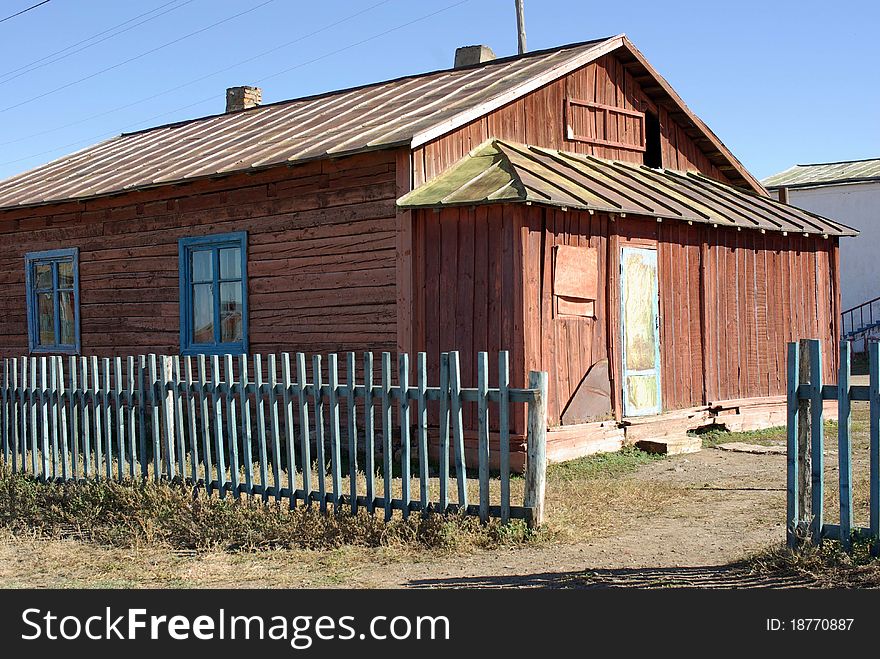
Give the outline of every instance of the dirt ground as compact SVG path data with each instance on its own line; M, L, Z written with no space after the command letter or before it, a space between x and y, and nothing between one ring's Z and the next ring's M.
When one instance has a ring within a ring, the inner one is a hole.
M234 553L219 552L193 553L154 549L121 549L100 547L74 540L43 540L0 534L0 587L348 587L575 587L608 586L747 586L753 577L730 565L748 555L784 540L785 456L728 452L709 447L700 452L650 462L624 478L632 479L637 491L649 492L653 487L680 488L680 494L658 510L646 515L632 499L610 500L615 523L602 536L577 541L551 540L522 548L464 553L398 551L392 548L368 549L350 547L331 551L284 550ZM792 583L757 577L751 585L772 586Z

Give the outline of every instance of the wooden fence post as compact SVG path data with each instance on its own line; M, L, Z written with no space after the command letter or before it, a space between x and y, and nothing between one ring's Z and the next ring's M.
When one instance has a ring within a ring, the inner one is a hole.
M811 425L812 421L811 408L811 399L805 398L798 398L798 470L797 474L799 499L798 504L799 516L796 521L799 527L801 521L812 519L812 504ZM803 339L800 342L800 357L798 377L798 386L810 383L811 373L811 356L813 347L811 341Z
M797 545L798 501L798 438L799 406L797 389L799 380L799 364L800 358L798 342L789 342L788 346L787 359L787 499L786 522L786 535L787 545L791 548Z
M548 376L546 372L538 372L532 371L529 375L529 388L537 390L535 403L529 405L528 415L527 462L525 481L524 507L534 509L530 521L530 526L534 528L543 523L546 482L546 431L547 425L546 416Z
M840 541L843 548L849 551L852 545L852 481L851 458L851 402L850 398L851 350L850 341L842 340L840 346L840 358L838 384L838 447L840 522Z
M824 408L822 394L822 365L821 342L816 339L809 341L810 347L809 359L810 363L811 417L810 421L811 429L811 452L809 457L811 472L811 527L812 543L816 545L820 544L823 525L824 481L824 435L823 416Z

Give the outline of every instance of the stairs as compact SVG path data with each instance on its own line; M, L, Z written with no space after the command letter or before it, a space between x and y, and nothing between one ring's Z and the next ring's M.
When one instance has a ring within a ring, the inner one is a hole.
M849 340L867 339L874 335L880 335L880 296L860 304L841 313L841 320L842 338Z

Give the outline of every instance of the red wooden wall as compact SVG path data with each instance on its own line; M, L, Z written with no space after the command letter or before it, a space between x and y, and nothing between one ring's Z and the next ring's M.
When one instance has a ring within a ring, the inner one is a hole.
M425 305L423 314L417 314L418 341L431 354L457 347L464 354L506 347L512 351L512 375L515 386L525 386L528 370L546 370L549 374L548 421L558 426L561 413L589 368L600 359L609 358L615 414L620 417L619 372L619 249L627 243L658 248L661 336L661 373L664 410L682 409L720 401L785 394L785 343L799 337L823 339L825 380L836 381L836 320L838 313L836 240L716 228L627 217L614 219L606 215L509 204L414 213L416 224L426 227L420 243L424 288L417 293ZM597 248L600 289L595 318L559 316L553 308L553 248L556 244ZM473 385L472 364L462 364L465 384Z
M413 151L414 182L416 186L435 177L481 143L490 138L506 139L543 147L641 163L644 155L639 151L593 145L566 138L564 100L568 97L631 110L642 110L645 106L658 112L661 125L661 148L664 167L683 170L696 170L723 182L729 182L722 172L710 162L699 147L669 115L666 109L656 106L615 56L611 53L515 101L422 146ZM607 135L599 125L596 131L614 142L623 134L625 119L610 122Z
M147 351L173 354L179 350L178 238L247 230L250 346L253 352L303 351L322 352L371 349L396 351L396 210L395 151L385 151L200 182L78 203L0 212L0 352L5 356L27 354L24 253L70 246L80 248L81 329L83 354L126 355Z

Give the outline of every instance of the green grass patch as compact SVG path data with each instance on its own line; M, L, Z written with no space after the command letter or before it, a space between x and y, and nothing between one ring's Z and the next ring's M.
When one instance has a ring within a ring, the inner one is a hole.
M563 482L580 481L602 478L614 478L631 473L644 465L666 457L658 454L651 454L634 447L626 447L617 452L597 454L562 463L549 465L547 479L550 485L559 481Z
M506 527L495 521L482 525L477 518L454 515L422 515L414 513L405 521L398 513L386 524L380 511L374 515L362 509L355 516L348 511L324 514L316 506L290 509L286 501L263 503L260 499L212 497L181 484L92 481L65 484L43 483L31 477L0 471L0 525L14 533L52 538L76 538L117 547L161 546L179 550L332 549L344 546L401 547L452 550L520 545L534 541L541 536L516 520Z
M736 432L730 432L721 427L710 427L688 433L701 438L703 448L711 448L720 444L731 443L747 443L767 446L783 444L786 442L786 428L782 426L752 431ZM837 437L837 421L824 421L824 427L826 442L835 442ZM867 422L854 416L852 427L854 434L867 430Z

